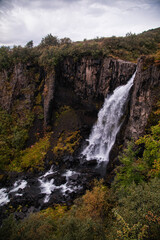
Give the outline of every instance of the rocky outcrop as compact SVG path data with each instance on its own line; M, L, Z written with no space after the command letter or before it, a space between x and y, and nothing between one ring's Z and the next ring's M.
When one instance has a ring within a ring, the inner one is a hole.
M102 97L102 100L109 93L113 91L117 86L125 84L133 74L136 68L136 64L130 62L126 62L121 60L117 60L112 58L106 58L94 59L90 57L86 57L76 61L72 58L67 58L63 61L59 67L59 72L58 77L61 84L67 87L68 86L72 87L77 96L79 96L82 100L87 99L92 99Z
M47 126L52 123L52 114L54 110L54 102L57 106L60 102L60 106L67 105L78 108L81 103L83 108L88 108L90 112L95 110L97 108L96 104L99 98L102 101L107 94L112 92L117 87L126 83L132 75L136 68L136 64L111 58L103 58L95 59L91 57L84 57L78 60L69 57L62 60L57 67L58 68L50 70L50 72L43 70L41 66L24 65L19 63L9 72L4 71L0 73L0 106L10 112L16 111L21 115L25 109L31 110L36 103L35 98L39 93L42 97L41 105L43 105L44 117L44 126ZM125 128L123 132L123 138L125 141L132 138L136 139L143 134L150 113L160 84L160 72L158 66L157 66L151 62L146 63L147 61L145 57L139 59L136 76L135 78L128 109L127 118L125 122Z
M8 72L6 71L0 72L0 105L1 107L9 112L13 111L13 109L20 114L26 109L30 110L32 107L34 103L35 92L37 91L38 85L40 81L41 83L41 71L39 67L37 66L25 65L20 63L16 65Z
M52 124L52 114L54 110L54 99L57 104L66 105L68 100L68 105L74 105L74 101L78 105L82 103L90 109L94 108L95 102L99 99L103 100L106 95L114 90L118 86L126 83L135 70L136 64L110 58L104 58L96 59L89 57L84 57L77 61L72 58L66 58L54 69L44 71L39 65L25 65L20 63L14 66L12 70L9 73L5 71L0 73L0 103L1 107L9 112L15 111L21 115L24 109L32 110L32 109L36 104L36 97L40 94L42 99L41 104L43 105L44 117L44 125L45 127Z
M126 130L124 135L125 141L132 139L130 138L136 139L144 134L146 125L147 125L148 118L152 110L154 103L158 100L158 96L160 96L160 71L159 67L155 65L152 61L152 58L148 64L147 66L146 63L149 60L145 58L147 57L141 57L138 62L137 71L134 81L134 84L130 102L130 110L128 114L129 116L128 122L125 126Z
M4 70L4 71L0 73L0 98L1 108L2 106L5 110L10 111L16 100L24 101L25 100L29 108L32 103L34 95L33 94L34 89L32 84L31 79L27 78L25 74L26 72L26 65L25 67L21 64L17 64L19 65L15 65L13 71L10 73Z

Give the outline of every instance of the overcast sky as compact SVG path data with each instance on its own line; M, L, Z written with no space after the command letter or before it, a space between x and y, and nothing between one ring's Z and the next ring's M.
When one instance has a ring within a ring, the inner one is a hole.
M33 40L34 44L35 45L39 44L42 38L50 33L54 36L61 38L68 37L74 41L86 39L91 39L96 37L123 36L128 32L137 33L160 26L160 0L0 0L0 45L25 45L28 41Z

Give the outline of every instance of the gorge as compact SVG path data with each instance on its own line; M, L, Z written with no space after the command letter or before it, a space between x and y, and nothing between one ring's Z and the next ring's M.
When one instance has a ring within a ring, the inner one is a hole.
M37 60L37 56L26 63L21 62L12 63L10 69L0 69L0 109L1 113L0 126L0 168L0 207L1 221L11 213L14 213L14 217L18 220L24 219L34 213L61 204L65 204L70 208L73 204L73 200L83 195L87 190L92 188L93 180L103 178L109 188L112 184L116 174L115 169L121 164L119 156L127 146L128 142L135 141L150 131L150 126L154 120L157 125L157 117L152 117L153 111L157 110L156 105L160 98L160 70L159 65L152 56L141 56L137 61L127 61L111 56L92 56L87 54L83 56L62 56L55 65L44 65ZM145 148L142 144L142 150L136 158L140 159ZM137 168L133 173L136 175Z
M100 102L109 92L109 96L106 99L103 107L99 112L97 125L94 126L89 139L89 146L82 151L83 157L79 157L80 152L79 148L73 156L68 152L56 157L61 159L61 164L57 167L53 161L52 170L42 175L41 173L23 177L23 173L19 180L19 174L15 178L14 183L12 179L8 188L1 188L1 206L12 200L12 205L19 204L23 205L34 202L36 211L47 206L46 201L49 205L50 195L52 194L51 202L63 202L76 194L77 190L81 193L86 187L86 182L95 177L99 177L94 169L96 169L96 160L100 161L106 161L100 170L104 175L110 152L114 151L115 146L113 146L115 139L119 145L127 139L135 138L142 134L145 128L149 114L152 108L152 97L155 88L159 86L159 70L154 66L150 66L147 70L143 71L144 58L140 59L137 68L137 73L132 76L137 66L131 63L112 59L104 59L96 60L89 58L83 59L75 67L72 60L65 60L56 74L45 73L45 81L43 93L46 91L43 104L44 108L44 126L49 126L53 120L52 119L55 106L60 105L59 108L64 105L69 106L74 109L74 112L66 110L66 113L70 115L61 121L62 125L56 127L58 131L57 135L69 129L73 131L81 129L81 134L87 135L92 125L96 118L96 114L98 111L95 106L98 98ZM11 91L7 92L5 84L1 84L1 106L9 111L16 107L16 111L21 111L22 107L27 108L31 108L33 103L31 100L33 93L32 85L28 83L29 79L24 76L24 66L18 66L14 67L12 80L6 84L11 84ZM30 89L29 95L22 93L24 86ZM4 77L5 71L1 77L1 81L7 82ZM133 83L133 88L128 100L128 94ZM47 157L55 159L53 152ZM146 88L142 88L140 84L147 85ZM17 106L15 104L18 98L20 100ZM128 112L125 117L123 117L124 111ZM123 125L126 126L122 136ZM139 97L134 98L138 91ZM116 139L117 132L119 134L117 140ZM115 163L112 160L109 165ZM137 111L139 104L140 112ZM146 76L147 71L147 79L142 76ZM127 83L127 82L131 76L131 80ZM136 100L136 104L131 103ZM65 165L66 173L63 169ZM120 133L119 132L121 125L122 127ZM87 162L85 159L92 160ZM110 138L107 144L107 138ZM111 144L107 147L104 145ZM83 116L80 116L83 112ZM79 115L78 119L76 115ZM10 197L9 201L8 193Z

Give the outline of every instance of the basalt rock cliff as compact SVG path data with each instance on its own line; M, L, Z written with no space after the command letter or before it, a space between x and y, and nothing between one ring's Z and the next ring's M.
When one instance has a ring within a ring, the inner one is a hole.
M25 209L26 203L29 207L20 214L18 213L17 218L24 218L32 210L33 212L45 208L51 204L71 201L89 187L89 182L94 178L100 178L99 172L95 171L95 165L97 164L95 160L88 162L78 157L85 140L88 136L93 125L97 118L97 114L102 105L107 94L111 94L115 88L126 83L136 70L137 71L125 110L122 127L117 136L116 141L110 153L110 161L107 167L108 182L112 181L113 170L118 163L117 157L119 152L119 146L126 145L127 141L133 138L135 139L144 134L151 113L160 95L160 69L153 61L143 57L140 58L137 64L111 58L103 58L95 59L91 57L84 57L78 60L70 57L64 59L54 68L46 69L38 64L29 64L25 65L20 63L14 66L8 72L3 70L0 74L0 107L5 110L14 117L14 121L16 120L23 124L28 118L32 119L32 123L29 127L29 138L22 150L26 148L30 150L38 140L43 138L48 131L50 145L44 158L45 164L45 169L47 172L51 164L56 171L45 175L43 171L30 172L26 168L26 172L18 174L14 172L5 175L3 171L0 183L1 188L5 187L9 190L10 203L16 209L20 203ZM48 203L44 203L44 198L45 194L41 193L39 182L40 177L50 181L53 178L57 188L56 192L52 192ZM59 188L62 184L67 186L68 181L74 189L77 185L81 186L79 193L73 191L70 195L63 195ZM18 193L23 195L21 197L12 191L13 184L21 179L26 179L28 186L24 189L20 189ZM70 168L73 172L73 176L65 177L64 172ZM1 208L2 218L6 216L7 205Z
M145 133L145 127L146 127L152 110L155 104L159 99L160 95L160 70L159 66L155 65L153 61L153 59L148 59L145 57L141 57L138 62L137 68L137 72L134 81L133 89L131 93L129 116L129 118L127 124L127 125L124 136L126 140L129 139L129 140L134 139L136 139L141 136Z
M84 57L78 60L71 57L68 57L59 62L59 64L53 69L47 70L37 64L33 65L31 64L25 65L20 63L14 66L9 72L3 70L0 74L0 102L1 108L6 110L9 112L16 112L20 118L28 111L34 111L35 119L38 119L40 114L43 115L43 122L41 119L40 122L39 127L44 129L50 125L54 127L54 120L53 116L55 111L64 105L71 106L76 112L79 118L79 128L86 126L90 129L96 120L98 111L102 104L104 99L108 94L112 93L115 88L126 83L136 70L136 64L111 58L103 58L95 59L91 57ZM150 114L156 98L159 93L160 81L160 72L159 67L154 64L151 60L147 63L145 57L141 57L138 62L136 76L134 81L134 85L131 91L125 119L122 129L117 137L122 141L116 140L121 143L133 138L137 138L143 134ZM35 120L32 129L32 131L37 131L37 121ZM31 132L30 137L33 138L33 132Z
M31 110L34 109L34 111L37 116L43 107L44 121L43 126L45 127L53 124L52 118L54 110L63 105L69 105L77 109L80 105L85 111L90 113L97 112L107 94L112 92L116 87L126 83L132 75L136 68L136 64L110 58L106 58L94 59L90 57L86 57L76 61L72 58L67 58L60 62L58 66L54 69L46 70L37 65L25 65L20 63L12 68L9 72L3 70L0 74L0 106L9 112L16 111L20 117L25 113L25 109ZM92 125L95 120L94 118L91 124Z

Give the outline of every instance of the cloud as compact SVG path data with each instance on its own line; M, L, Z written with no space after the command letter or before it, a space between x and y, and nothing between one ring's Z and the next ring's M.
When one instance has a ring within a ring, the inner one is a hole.
M159 27L160 18L159 14L160 10L160 5L158 0L136 0L132 1L124 0L116 0L112 1L108 0L36 0L0 0L0 44L10 45L17 44L25 45L28 41L33 40L35 44L39 43L43 37L50 33L60 38L69 37L73 40L80 40L104 36L120 35L124 35L129 31L137 33L152 28Z

